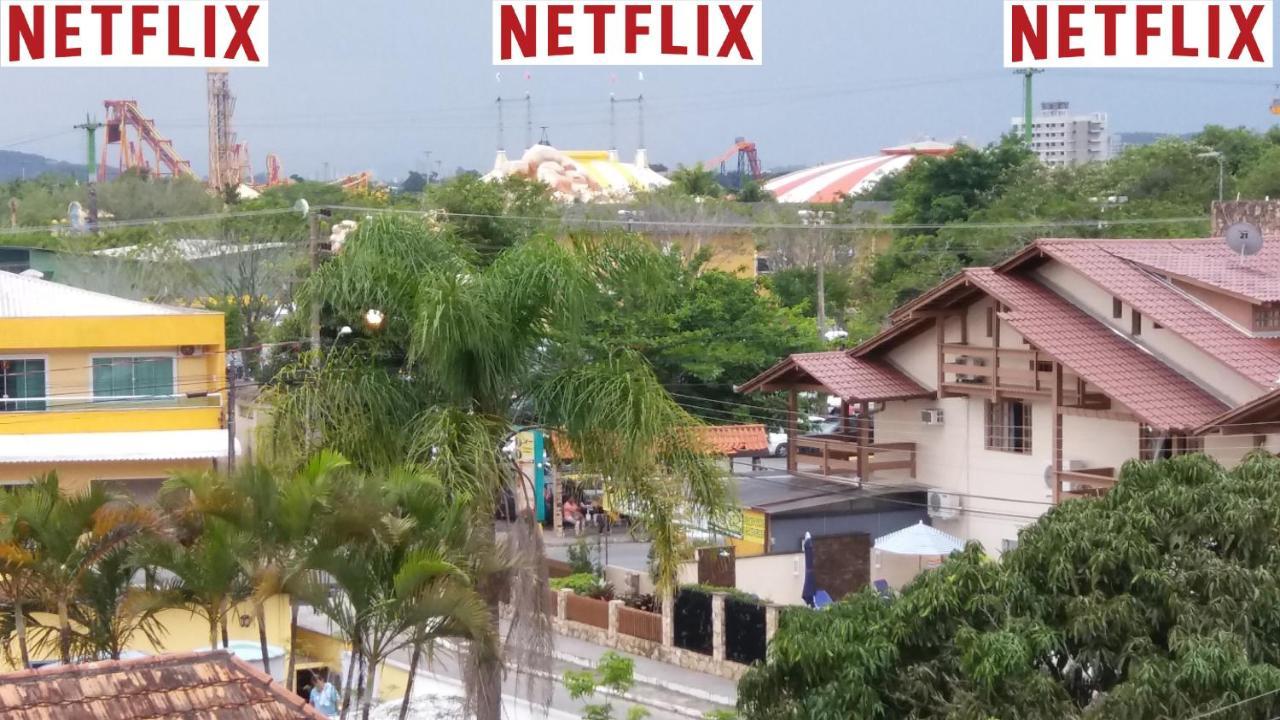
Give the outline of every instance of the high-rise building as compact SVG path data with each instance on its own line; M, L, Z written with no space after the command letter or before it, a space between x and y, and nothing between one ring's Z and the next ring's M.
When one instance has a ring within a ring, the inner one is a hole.
M1107 114L1100 113L1072 114L1067 101L1042 102L1040 112L1033 116L1031 150L1047 165L1073 165L1109 159L1112 150L1109 136ZM1016 117L1012 119L1012 127L1015 134L1021 137L1024 131L1024 118Z

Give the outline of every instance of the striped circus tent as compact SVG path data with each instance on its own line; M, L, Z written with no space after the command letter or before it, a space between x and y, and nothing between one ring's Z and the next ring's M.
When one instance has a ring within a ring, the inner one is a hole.
M764 187L782 203L828 203L837 202L843 197L868 190L885 177L905 168L916 158L923 155L941 156L954 153L954 145L929 141L882 149L878 155L830 163L790 173L768 181Z

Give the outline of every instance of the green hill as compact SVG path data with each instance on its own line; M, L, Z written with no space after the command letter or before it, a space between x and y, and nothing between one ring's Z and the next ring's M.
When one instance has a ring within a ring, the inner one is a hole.
M86 169L84 165L54 160L36 154L4 150L0 150L0 183L22 178L33 179L41 174L50 173L62 175L74 175L83 179Z

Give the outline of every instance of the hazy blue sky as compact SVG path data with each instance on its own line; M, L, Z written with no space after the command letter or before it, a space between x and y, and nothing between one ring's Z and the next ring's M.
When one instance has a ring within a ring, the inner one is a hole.
M998 136L1021 107L1021 81L1001 66L999 0L771 0L765 3L765 63L759 68L532 68L528 82L519 69L507 68L499 85L490 61L490 3L482 0L275 0L271 4L271 68L232 72L232 87L238 96L237 129L251 149L255 171L262 171L266 152L277 152L287 172L312 177L328 162L333 175L370 168L386 179L425 167L423 151L431 150L447 172L458 166L488 169L496 143L495 97L534 93L536 125L549 125L551 140L559 147L605 149L608 144L608 95L646 95L650 161L688 164L718 155L739 134L757 141L765 167L855 157L888 145L927 137L988 141ZM83 158L83 136L68 129L88 112L101 116L103 98L135 98L201 172L208 162L204 78L202 70L0 70L0 149L22 150L73 161ZM1037 77L1037 100L1064 99L1080 110L1109 112L1115 130L1190 131L1210 122L1264 128L1273 122L1267 110L1278 75L1273 71L1053 71ZM629 156L635 145L634 110L620 111L619 146ZM523 144L523 108L515 104L507 111L508 147ZM65 128L66 134L15 144Z

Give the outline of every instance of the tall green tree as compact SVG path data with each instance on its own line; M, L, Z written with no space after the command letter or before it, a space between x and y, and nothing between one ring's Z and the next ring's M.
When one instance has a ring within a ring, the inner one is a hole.
M1183 456L1156 463L1127 463L1118 486L1102 499L1066 501L1020 533L1019 546L995 563L974 544L913 582L888 603L872 591L858 594L821 613L799 610L785 614L765 664L752 669L739 686L739 707L746 718L1133 718L1212 717L1267 720L1280 712L1280 604L1280 459L1256 452L1229 473L1205 456Z
M465 232L416 220L379 218L363 222L340 256L323 267L307 286L306 301L323 303L330 323L359 327L368 308L380 309L387 318L381 328L364 330L316 371L300 365L275 390L274 448L281 451L312 446L333 448L369 470L411 461L438 477L451 495L469 500L476 526L473 551L477 557L509 556L511 570L476 579L490 607L490 626L497 630L497 601L509 581L514 603L546 603L541 547L529 513L511 527L505 548L493 533L497 500L508 489L520 493L511 463L501 452L516 424L556 427L568 436L587 471L609 478L611 495L633 507L655 538L660 588L674 588L676 566L689 547L675 517L683 511L712 517L727 507L726 484L712 461L691 447L693 439L674 430L697 422L672 401L644 359L632 350L596 351L582 341L580 330L620 275L649 271L657 254L652 248L591 238L563 242L535 233L496 255L479 255ZM467 670L468 694L479 718L496 719L500 705L502 660L497 654L475 653ZM548 631L545 614L530 612L507 647L542 648Z

